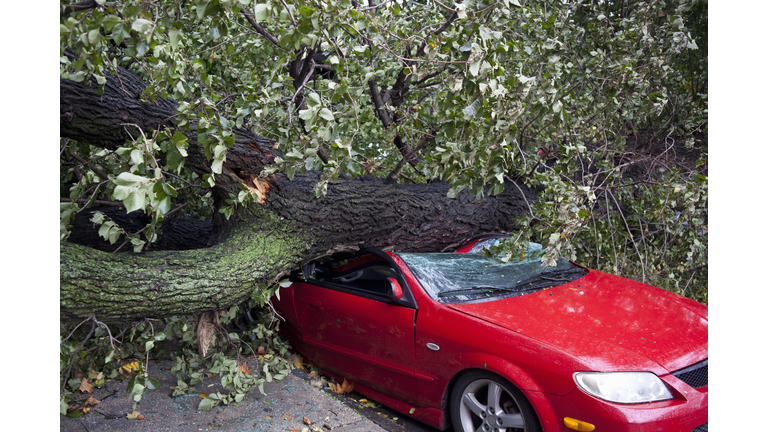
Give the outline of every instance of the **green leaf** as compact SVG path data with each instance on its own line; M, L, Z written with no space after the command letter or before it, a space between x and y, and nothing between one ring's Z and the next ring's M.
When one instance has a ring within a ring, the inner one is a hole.
M256 4L254 8L254 18L258 21L263 21L267 20L270 16L269 6L266 4Z
M201 401L199 406L198 409L202 411L209 411L216 405L216 401L209 396Z
M148 44L143 40L137 44L136 48L138 56L141 57L145 55L148 50Z
M106 32L108 32L112 31L114 27L118 24L122 23L123 21L119 16L112 14L110 14L105 17L102 21L102 25L104 28Z
M299 117L304 120L307 121L311 120L313 116L314 112L314 110L310 109L299 110Z
M161 388L161 386L158 380L152 378L148 378L147 381L147 388L151 390L155 390L156 389Z
M101 35L100 34L99 29L92 29L88 34L88 40L91 45L95 45L98 40L99 40Z
M100 226L98 233L100 237L107 239L109 231L112 225L111 223L106 223Z
M182 35L182 31L174 28L169 30L169 38L171 45L173 49L177 49L179 41L180 40Z
M140 33L146 33L151 25L152 23L151 21L141 18L135 20L132 24L131 28L135 31L139 32Z
M322 108L319 113L320 117L324 118L326 120L330 121L334 121L334 117L332 112L327 108Z
M135 190L135 189L125 197L122 201L126 208L126 212L130 213L137 210L143 209L146 205L146 195L144 190Z
M146 177L137 175L127 172L121 172L118 176L114 181L118 186L132 186L137 183L141 183L148 182L150 179Z
M322 103L319 94L315 92L311 92L308 96L308 101L307 101L309 106L317 106L321 104Z
M474 76L477 76L482 62L482 58L481 58L471 64L469 68L470 73Z
M217 174L221 174L222 170L223 163L225 159L227 149L226 146L220 144L215 147L214 152L214 160L212 164L212 171Z

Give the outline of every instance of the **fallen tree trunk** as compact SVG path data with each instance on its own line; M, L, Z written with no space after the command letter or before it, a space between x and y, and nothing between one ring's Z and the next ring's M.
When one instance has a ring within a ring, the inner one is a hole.
M297 177L292 181L279 174L273 181L269 196L263 204L255 204L242 211L219 234L215 245L205 249L151 252L143 255L128 253L111 254L82 246L65 243L61 244L61 319L83 318L95 313L103 321L122 321L179 314L192 314L223 309L247 299L258 284L279 280L305 261L336 252L357 250L361 247L387 247L403 251L433 251L445 249L480 233L516 230L511 218L526 211L525 202L514 187L495 197L479 200L466 193L453 200L445 197L449 185L442 183L415 186L389 185L378 179L357 179L331 182L326 197L315 198L313 188L318 178L312 175Z
M478 200L466 192L453 199L445 198L450 185L440 182L418 185L392 185L379 179L367 178L330 181L326 196L316 198L313 189L319 179L318 173L297 176L291 181L281 173L260 180L257 175L280 154L272 148L272 141L238 129L234 146L229 149L222 174L216 176L215 196L220 200L244 184L259 196L259 202L239 211L229 220L214 218L209 248L174 251L154 251L139 255L127 252L115 254L66 242L60 244L60 313L63 320L75 320L94 315L103 322L125 322L144 318L194 314L225 309L249 298L258 284L279 281L303 262L339 251L354 251L361 247L386 247L404 251L434 251L446 249L478 234L518 229L511 220L525 211L535 195L526 190L527 199L514 187L508 187L503 194ZM176 103L167 99L142 104L137 98L143 88L140 82L129 78L130 72L123 70L110 79L101 96L94 87L62 80L60 135L105 148L114 148L124 143L131 126L149 130L172 126ZM195 133L188 133L190 145L186 166L200 173L210 173L210 164L197 144Z

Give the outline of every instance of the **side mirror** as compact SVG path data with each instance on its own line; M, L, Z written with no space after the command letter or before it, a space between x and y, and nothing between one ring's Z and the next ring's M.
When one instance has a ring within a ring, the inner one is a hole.
M387 293L390 298L395 299L402 299L403 295L403 290L398 282L395 278L389 277L388 280L390 282L391 288Z

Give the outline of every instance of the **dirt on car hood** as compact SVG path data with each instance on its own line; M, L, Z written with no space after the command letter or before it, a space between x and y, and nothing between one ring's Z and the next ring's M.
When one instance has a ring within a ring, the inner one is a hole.
M645 284L592 270L586 276L567 284L526 295L501 300L469 304L451 304L446 306L535 339L577 357L592 371L645 370L661 375L687 366L708 356L708 307L697 302Z

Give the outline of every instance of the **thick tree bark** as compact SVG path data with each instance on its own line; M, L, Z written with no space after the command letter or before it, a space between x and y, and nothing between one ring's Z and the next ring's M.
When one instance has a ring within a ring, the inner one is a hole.
M326 197L315 198L313 188L319 177L311 175L297 176L292 182L282 175L276 175L265 203L252 205L223 227L213 247L195 250L151 252L141 256L128 253L113 254L69 243L61 244L61 315L63 319L81 318L96 313L101 321L127 321L133 319L220 310L247 299L259 282L278 281L307 260L337 252L357 250L361 247L377 247L405 251L436 251L452 247L477 234L517 229L511 218L525 212L525 202L513 186L497 197L479 200L468 194L462 194L456 199L446 199L448 184L436 183L424 185L389 185L378 179L357 179L330 182Z
M313 189L319 178L317 173L297 176L291 181L282 173L260 180L257 174L279 154L272 149L270 141L246 131L236 131L237 139L227 156L224 173L216 176L216 193L222 196L238 188L241 182L258 191L260 201L234 215L229 221L215 220L209 248L151 252L139 255L128 252L115 254L71 243L60 244L60 311L62 319L75 320L95 314L103 322L113 322L221 310L249 298L259 283L279 280L306 261L340 251L352 251L369 246L405 251L433 251L447 249L478 234L518 229L511 220L527 211L526 202L516 187L508 187L503 194L479 201L465 192L455 199L445 198L449 185L439 182L422 185L389 185L380 179L366 178L332 181L325 196L316 199ZM119 146L127 137L124 124L131 123L149 131L162 125L171 127L176 103L165 99L154 104L140 103L135 90L123 89L113 76L102 96L94 88L61 80L61 135L103 147ZM203 173L211 171L191 132L187 166ZM129 72L121 71L120 76L124 83ZM535 198L526 190L528 203Z

